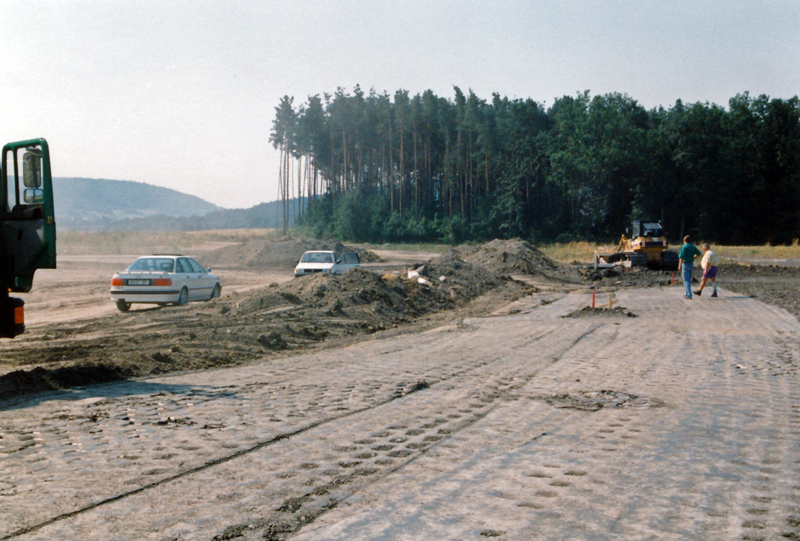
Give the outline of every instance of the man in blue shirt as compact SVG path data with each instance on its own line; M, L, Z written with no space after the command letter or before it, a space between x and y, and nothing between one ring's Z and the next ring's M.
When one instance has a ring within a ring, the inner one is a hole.
M692 299L691 281L692 281L694 259L702 255L699 249L690 242L691 240L689 234L684 237L684 244L679 253L679 261L678 270L682 272L683 281L685 289L684 299Z

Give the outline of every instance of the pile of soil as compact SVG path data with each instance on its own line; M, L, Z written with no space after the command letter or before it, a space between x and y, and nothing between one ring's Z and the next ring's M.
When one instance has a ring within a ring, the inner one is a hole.
M590 289L602 290L637 287L635 288L658 287L673 285L680 283L680 274L676 271L663 271L653 270L643 267L636 267L629 269L622 267L617 267L605 269L595 269L591 266L585 266L580 269L583 281L589 284Z
M593 308L588 306L561 317L568 318L597 317L621 317L634 318L638 316L624 307L604 308Z
M528 242L519 239L495 240L482 245L473 247L464 245L451 250L452 256L481 267L495 274L541 276L554 280L574 283L578 282L580 278L579 274L570 266L560 264L550 259Z
M252 240L242 244L229 246L211 252L203 257L204 263L214 268L286 269L295 267L304 252L311 250L332 250L340 253L349 252L357 252L361 262L377 262L381 259L374 253L364 249L345 245L341 243L310 239L297 239L287 236L276 240Z
M412 266L412 272L374 272L365 268L353 269L341 276L320 274L299 278L260 289L226 295L214 301L186 306L137 310L104 318L50 325L41 335L26 335L3 353L6 361L25 368L0 376L0 396L7 398L27 393L179 371L194 370L248 363L268 356L295 353L304 349L342 345L378 333L410 332L463 317L485 315L508 303L535 292L535 287L464 261L454 252ZM251 267L260 255L243 264ZM482 258L488 262L493 260L492 255Z
M180 371L196 370L243 364L315 348L334 347L375 336L417 331L474 316L485 316L537 289L510 276L527 275L559 286L552 291L583 287L608 291L628 287L681 286L677 273L634 269L597 270L579 265L559 265L528 243L517 239L455 248L438 257L411 265L399 273L394 266L354 269L341 276L319 274L244 292L226 294L214 301L181 307L139 309L104 317L56 323L31 331L7 344L3 351L5 365L19 368L0 377L0 399L30 393ZM723 265L718 278L721 287L781 306L800 318L800 268L769 266ZM367 251L332 243L285 238L274 241L261 241L225 248L211 253L203 260L215 267L249 269L282 267L289 270L304 251L312 248L359 252L363 262L377 259ZM570 317L635 317L622 307L610 310L586 308Z

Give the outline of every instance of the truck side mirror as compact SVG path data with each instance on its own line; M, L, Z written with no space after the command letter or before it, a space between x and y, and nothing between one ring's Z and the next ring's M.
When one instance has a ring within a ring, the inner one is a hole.
M28 188L40 188L42 184L41 163L41 151L29 147L23 156L23 178L24 186Z
M44 204L44 191L39 188L25 188L23 195L23 199L24 203L29 205L38 204Z

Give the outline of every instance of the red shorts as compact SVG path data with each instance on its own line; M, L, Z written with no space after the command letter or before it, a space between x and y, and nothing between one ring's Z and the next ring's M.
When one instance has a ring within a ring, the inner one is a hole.
M715 277L717 273L717 267L715 266L710 266L704 271L703 275L703 278L715 278Z

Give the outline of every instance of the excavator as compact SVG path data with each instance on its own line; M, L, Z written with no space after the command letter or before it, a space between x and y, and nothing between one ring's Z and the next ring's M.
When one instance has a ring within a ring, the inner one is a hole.
M594 253L594 268L608 268L617 266L632 267L646 267L659 270L674 270L678 268L678 252L668 250L668 243L661 224L654 220L633 220L629 236L623 234L615 251L607 250L599 250Z
M46 140L41 138L6 144L3 148L0 167L0 338L13 338L25 331L24 300L9 295L13 292L27 293L31 290L35 271L40 268L56 269L56 232L49 150Z

